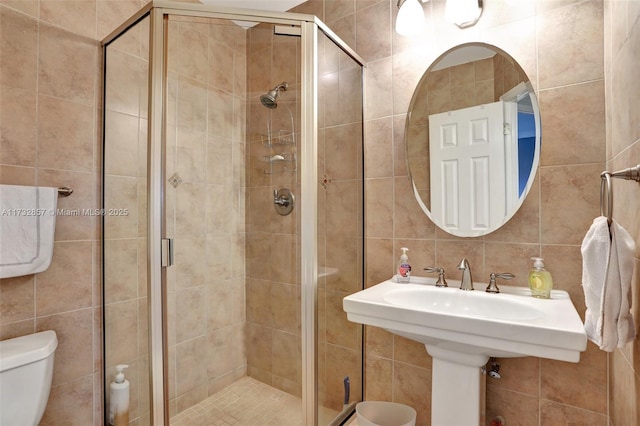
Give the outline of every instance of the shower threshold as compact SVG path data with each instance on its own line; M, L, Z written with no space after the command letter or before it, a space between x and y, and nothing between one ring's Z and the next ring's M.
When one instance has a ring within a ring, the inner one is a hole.
M172 417L170 421L170 426L204 426L215 425L254 426L258 425L271 426L300 426L304 424L302 417L302 399L272 387L250 377L243 377L231 385L184 411ZM339 411L319 407L319 425L326 425L337 415Z

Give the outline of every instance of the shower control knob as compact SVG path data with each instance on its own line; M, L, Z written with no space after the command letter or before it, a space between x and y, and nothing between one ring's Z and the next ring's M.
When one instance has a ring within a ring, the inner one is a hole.
M286 207L290 204L290 199L285 195L278 195L278 191L274 189L274 204L281 206Z
M273 194L274 198L273 201L275 209L277 213L284 216L290 214L294 207L295 202L295 198L293 194L289 189L285 188L275 189Z

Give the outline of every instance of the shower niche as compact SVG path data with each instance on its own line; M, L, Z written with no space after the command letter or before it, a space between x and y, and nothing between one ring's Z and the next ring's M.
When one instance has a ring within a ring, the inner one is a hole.
M105 413L109 412L108 386L113 380L117 363L130 365L130 420L140 425L177 424L204 414L211 423L231 415L237 425L274 424L327 425L347 415L362 398L362 328L346 320L341 299L364 288L362 94L362 60L316 17L310 15L225 9L192 3L150 2L104 41L104 127L103 208L128 208L129 216L103 218L103 280ZM231 395L259 398L249 405L262 408L231 413L215 403ZM299 29L300 35L280 35L274 29L279 25ZM350 400L345 404L343 378L350 377ZM294 198L283 190L295 194L295 208L285 215L273 207L292 207ZM322 185L317 176L331 176L330 184ZM179 177L180 183L173 186L171 177Z

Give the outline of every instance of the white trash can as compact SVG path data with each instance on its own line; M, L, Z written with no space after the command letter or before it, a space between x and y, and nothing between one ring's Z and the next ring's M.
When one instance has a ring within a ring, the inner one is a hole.
M403 404L390 402L378 401L366 401L356 404L357 426L415 426L417 412L411 407Z

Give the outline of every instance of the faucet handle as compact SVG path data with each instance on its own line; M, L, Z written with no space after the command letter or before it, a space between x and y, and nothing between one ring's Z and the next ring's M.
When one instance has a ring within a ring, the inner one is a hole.
M499 293L500 291L496 283L496 279L499 278L507 280L514 279L515 275L511 273L493 273L493 271L490 275L490 279L489 284L486 289L485 291L491 293Z
M423 270L430 273L438 273L438 278L436 282L436 287L448 287L448 285L444 276L445 272L444 268L438 267L424 267Z

